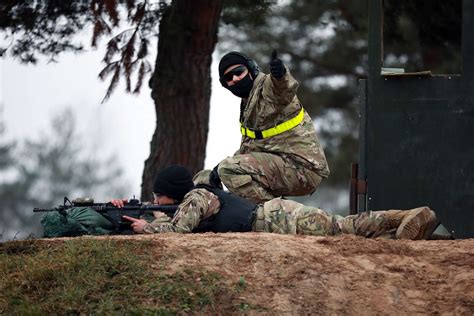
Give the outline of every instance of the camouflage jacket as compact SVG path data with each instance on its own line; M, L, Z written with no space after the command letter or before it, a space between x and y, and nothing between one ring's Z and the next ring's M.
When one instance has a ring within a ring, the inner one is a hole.
M287 69L285 76L279 79L260 72L256 78L248 99L242 99L240 120L244 127L254 130L264 130L275 126L296 116L301 111L302 106L296 95L297 89L299 85ZM303 122L287 132L268 138L259 140L244 136L242 137L240 149L235 154L244 154L252 152L266 152L289 156L298 163L302 164L325 179L329 174L329 170L325 155L317 136L310 116L305 111Z
M145 233L160 233L167 232L190 233L198 226L201 221L220 211L220 203L218 198L215 194L205 189L200 188L192 190L186 194L182 202L179 206L173 220L166 216L162 216L157 218L152 222L145 225L144 230Z

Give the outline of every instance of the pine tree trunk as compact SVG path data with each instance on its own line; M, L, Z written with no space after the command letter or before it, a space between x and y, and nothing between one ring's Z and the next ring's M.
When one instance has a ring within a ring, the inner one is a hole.
M222 1L189 0L174 0L161 19L159 32L158 53L154 73L150 81L156 112L156 129L152 138L150 155L146 161L142 178L141 200L151 200L154 176L163 168L172 164L180 164L186 166L193 174L204 167L204 162L208 131L211 85L210 69L214 48L217 41L218 24L222 8Z

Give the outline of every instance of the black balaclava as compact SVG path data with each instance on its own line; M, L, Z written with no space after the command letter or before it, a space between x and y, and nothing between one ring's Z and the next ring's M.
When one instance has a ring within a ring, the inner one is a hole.
M172 165L159 172L155 178L153 188L153 193L161 194L169 197L181 202L186 194L192 189L194 185L191 174L186 168L180 165Z
M250 59L244 55L240 53L236 52L230 52L222 57L219 64L219 75L221 84L235 95L241 98L247 98L249 95L252 88L255 77L258 72L258 67L255 62L252 61L254 64L249 66ZM232 86L228 86L223 76L226 69L233 65L237 65L241 64L247 67L249 73L237 83ZM249 75L252 74L253 78Z

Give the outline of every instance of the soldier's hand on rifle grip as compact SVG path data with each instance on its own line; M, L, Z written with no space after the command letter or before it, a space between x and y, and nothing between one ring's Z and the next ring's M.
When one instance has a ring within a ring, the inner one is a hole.
M286 69L281 59L277 58L277 54L276 50L273 50L270 63L269 64L270 68L270 72L273 77L279 79L283 77L286 73Z
M119 208L121 208L125 205L124 204L128 202L127 199L114 199L110 201L111 204Z

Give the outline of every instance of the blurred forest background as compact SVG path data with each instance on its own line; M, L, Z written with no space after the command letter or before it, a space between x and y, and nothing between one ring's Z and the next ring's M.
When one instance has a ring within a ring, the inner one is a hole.
M271 51L275 48L300 84L298 95L304 106L313 118L329 162L331 175L316 195L318 205L343 213L347 210L350 163L358 160L358 80L366 77L368 37L368 1L318 0L255 1L249 0L184 1L95 0L69 1L46 0L34 1L3 0L0 5L1 56L13 58L22 63L35 63L42 58L53 62L59 54L69 51L80 53L86 44L76 42L77 34L88 27L93 30L89 36L92 46L105 45L104 68L95 70L102 79L110 82L105 99L112 94L120 78L125 78L127 92L139 93L142 85L148 84L152 90L157 118L157 125L143 175L142 200L149 198L152 178L156 171L170 163L182 163L195 172L203 168L209 120L210 70L212 54L216 49L220 56L230 50L242 51L255 59L266 73ZM95 154L77 132L73 110L68 110L51 119L51 129L35 139L10 139L0 111L0 231L3 239L24 238L32 233L38 236L40 232L38 216L32 216L32 207L53 207L65 196L94 196L97 200L105 196L125 196L128 186L121 177L122 167L113 158L113 154ZM386 0L384 26L384 66L404 68L409 71L430 70L434 73L461 73L461 0L403 1ZM180 121L171 127L164 117L175 117L170 108L179 112L185 109L194 121ZM314 196L297 199L314 205ZM193 134L179 132L181 126L188 126ZM150 45L152 37L158 37L158 48ZM171 150L158 152L157 144ZM154 67L150 56L155 56L158 51Z

